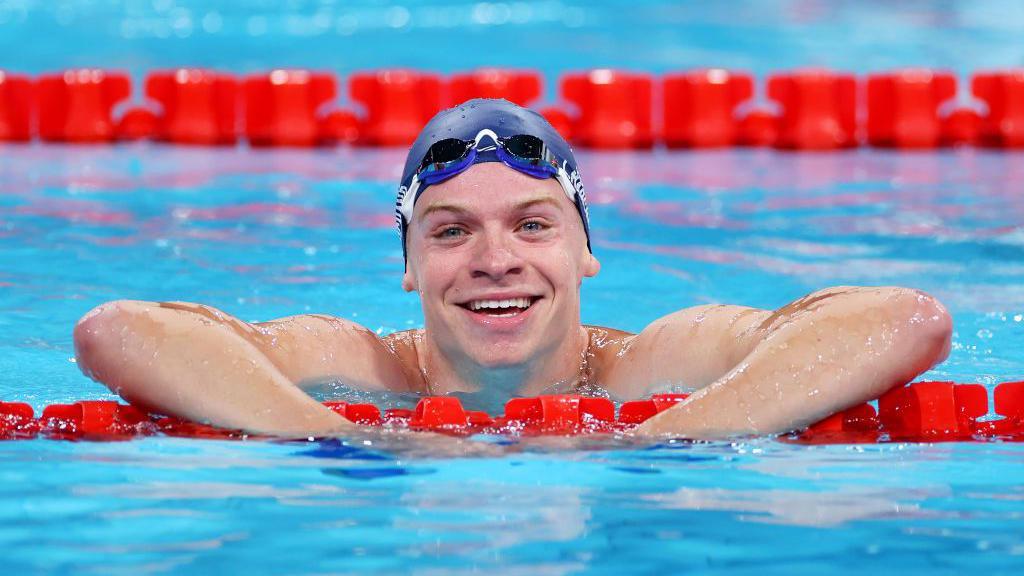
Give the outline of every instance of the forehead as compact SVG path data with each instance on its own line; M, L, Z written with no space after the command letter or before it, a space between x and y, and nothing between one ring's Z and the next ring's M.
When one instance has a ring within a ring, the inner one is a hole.
M453 205L469 211L491 210L498 211L517 205L525 200L548 198L555 200L557 205L563 208L572 206L560 184L553 178L540 179L521 173L499 162L487 162L474 165L464 172L444 182L431 186L425 190L416 202L413 214L414 220L433 207Z

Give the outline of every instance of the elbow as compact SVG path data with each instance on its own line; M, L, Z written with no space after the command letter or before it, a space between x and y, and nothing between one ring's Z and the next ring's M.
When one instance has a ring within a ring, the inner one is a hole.
M73 330L73 343L77 365L84 375L96 380L95 372L93 368L96 363L96 358L99 352L103 347L111 314L116 306L117 302L109 302L93 308L77 321Z
M77 322L73 330L73 342L77 366L86 376L106 384L113 389L109 380L110 375L116 372L116 364L120 361L118 352L123 350L123 337L130 327L132 314L147 303L121 300L105 303L90 310Z
M922 363L927 365L926 369L946 359L950 351L952 331L952 318L945 306L934 297L922 291L909 289L894 289L897 293L895 297L889 299L892 303L891 314L897 318L901 333L906 332L902 338L911 348L908 352Z

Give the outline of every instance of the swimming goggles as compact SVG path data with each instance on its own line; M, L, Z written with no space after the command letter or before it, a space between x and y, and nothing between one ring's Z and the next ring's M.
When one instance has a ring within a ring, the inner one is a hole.
M424 187L442 182L459 174L478 161L478 155L493 153L501 162L518 171L539 179L555 178L571 201L576 204L582 216L585 212L586 200L582 193L582 183L577 187L567 171L565 161L557 157L540 138L527 134L499 137L491 129L482 129L473 140L451 138L441 140L431 145L424 156L407 189L401 195L398 205L398 212L405 222L411 221L416 198ZM485 139L489 139L491 143L485 143Z

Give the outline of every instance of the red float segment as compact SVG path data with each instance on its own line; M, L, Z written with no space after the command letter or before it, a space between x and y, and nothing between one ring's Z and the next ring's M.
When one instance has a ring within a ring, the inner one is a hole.
M38 433L39 427L34 417L34 412L31 406L25 403L15 402L10 403L0 402L0 439L18 439L34 437Z
M567 140L573 140L572 119L564 110L549 107L540 110L539 112L552 126L561 136Z
M670 408L676 404L688 398L690 394L682 393L674 393L672 394L658 394L651 396L648 400L629 401L622 404L619 410L619 416L618 421L622 424L639 424L659 413Z
M133 435L145 432L150 421L149 415L130 405L122 405L115 401L80 401L73 404L64 405L59 404L46 407L39 419L42 431L50 433L95 436L116 436Z
M279 146L291 146L308 147L321 143L320 109L337 96L337 82L334 76L328 73L316 73L304 70L275 70L267 74L247 77L244 84L245 112L245 134L250 144L256 147Z
M981 119L980 140L983 145L1004 148L1015 148L1024 147L1024 69L1008 71L976 74L972 80L972 93L988 105L988 113Z
M846 443L872 443L877 442L881 431L881 424L872 405L865 403L840 412L810 426L806 429L785 439L799 443L823 444Z
M516 398L507 402L503 419L509 429L535 433L571 434L592 431L610 431L615 421L615 406L608 398L593 398L574 395L548 395L531 398Z
M639 401L631 401L623 403L620 408L618 421L623 424L640 424L657 414L658 411L653 401L649 400L641 400Z
M394 408L392 409L386 409L383 414L382 423L386 425L403 427L408 425L414 414L414 410Z
M417 404L409 423L410 427L416 428L461 430L466 428L470 421L458 398L447 396L441 397L430 397L421 399Z
M378 407L371 404L351 404L347 402L323 402L325 406L354 423L368 425L379 425L382 421L381 413Z
M983 385L971 384L955 384L951 382L918 382L906 387L890 391L879 399L879 417L884 428L894 440L924 440L958 438L966 438L975 433L976 419L988 412L987 392Z
M34 102L34 91L32 82L28 77L10 74L0 70L0 142L9 142L14 141L23 142L31 140Z
M933 148L942 144L942 122L939 116L939 106L955 97L957 88L956 76L948 72L937 72L925 69L908 69L889 73L870 75L867 81L867 142L874 146L896 148Z
M764 110L752 110L738 122L738 144L743 146L760 147L767 147L774 146L778 139L778 131L779 117L772 113Z
M1015 382L1008 382L1000 384L994 389L994 411L998 414L1010 419L1014 419L1024 421L1024 381L1019 381Z
M579 109L571 130L574 142L585 147L609 149L627 149L650 148L653 144L652 121L652 104L653 80L650 75L605 69L597 69L585 73L564 75L560 81L561 96Z
M491 416L485 412L481 411L466 411L466 415L468 420L468 425L471 427L495 427L495 419L491 418Z
M325 115L320 122L320 133L321 143L326 144L354 144L358 142L359 136L359 119L351 112L343 110L334 110Z
M34 411L30 405L26 403L16 402L0 402L0 420L15 423L22 423L34 419Z
M994 420L978 423L977 428L977 434L992 437L1010 437L1019 438L1024 437L1024 382L1007 382L997 386L994 391L994 412L1004 417L999 420Z
M740 143L740 128L736 113L737 106L753 97L754 81L749 74L732 72L721 69L707 69L666 76L663 81L663 140L669 148L693 147L697 148L731 146Z
M155 136L158 140L182 144L223 145L233 144L237 141L238 131L237 125L239 90L237 80L233 76L208 70L192 69L180 69L150 73L145 80L146 96L162 105L162 112L158 117ZM277 105L296 106L295 101L287 101L288 97L302 99L293 94L271 104L258 100L255 104L265 107L260 113L265 114L266 108ZM334 96L334 89L330 87L328 99ZM273 72L268 80L273 87Z
M377 72L355 74L349 79L350 97L365 107L366 115L360 126L359 143L376 146L406 146L412 143L423 127L443 106L441 76L408 70L382 70Z
M132 141L150 139L156 133L158 120L156 114L147 109L141 108L133 108L125 112L116 124L115 131L117 140Z
M115 122L112 115L113 107L130 96L131 86L129 78L126 74L93 69L80 69L40 77L37 84L38 113L39 117L38 126L39 135L45 141L81 143L110 142L116 138Z
M964 108L953 111L942 120L942 145L947 146L965 145L972 146L977 144L979 140L981 124L981 117L975 110Z
M542 88L542 79L540 73L535 71L524 71L483 68L472 72L453 75L449 80L448 91L448 106L455 106L474 98L503 98L524 107L528 106L541 96Z
M853 76L848 74L838 74L826 71L804 71L770 76L767 87L769 98L779 103L783 109L778 124L779 133L774 146L785 149L802 149L825 150L853 147L857 144L856 131L856 82Z

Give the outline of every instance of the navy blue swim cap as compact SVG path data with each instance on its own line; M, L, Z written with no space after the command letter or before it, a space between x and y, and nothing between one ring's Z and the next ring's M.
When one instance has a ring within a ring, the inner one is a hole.
M430 185L430 178L420 178L425 159L435 144L444 140L453 139L464 141L472 152L465 157L465 162L441 174L443 178L453 177L473 164L485 162L504 162L511 167L538 178L554 177L576 207L582 221L588 248L591 250L587 201L572 149L562 136L539 114L503 99L472 99L460 105L440 112L429 121L410 148L405 165L396 203L396 218L403 245L403 253L406 257L406 231L415 203L424 190ZM501 143L507 139L523 135L535 137L543 143L543 155L545 162L540 162L540 168L522 167L518 157L510 156Z

